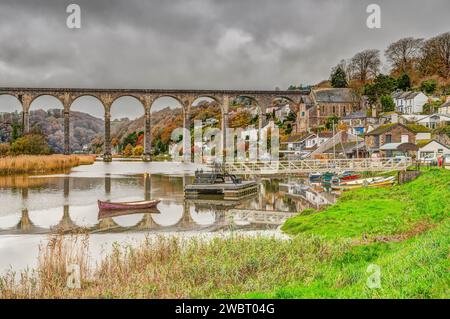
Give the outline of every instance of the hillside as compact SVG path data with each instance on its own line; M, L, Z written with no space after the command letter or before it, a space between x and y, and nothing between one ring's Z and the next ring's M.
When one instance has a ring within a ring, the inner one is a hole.
M48 141L49 145L55 152L59 153L63 151L64 135L64 120L62 111L59 109L51 109L47 111L41 109L30 111L30 128L31 132L38 132L44 134ZM74 111L70 112L71 124L71 149L74 151L80 151L89 146L90 142L98 135L102 135L104 131L104 121L86 113ZM21 113L14 113L3 113L0 117L0 142L9 142L13 137L14 125L20 132L21 117Z

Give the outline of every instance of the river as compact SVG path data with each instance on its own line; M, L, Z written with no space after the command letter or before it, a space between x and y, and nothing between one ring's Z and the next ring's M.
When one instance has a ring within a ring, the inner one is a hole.
M198 234L218 234L238 231L243 232L273 233L291 214L312 206L316 208L336 201L333 194L305 190L297 191L289 185L303 181L299 179L256 178L260 188L258 194L238 201L225 201L215 196L188 200L184 198L183 186L187 183L191 183L196 166L191 164L164 162L133 162L115 161L111 163L96 162L92 165L79 166L64 174L59 174L40 176L12 176L0 177L0 274L9 269L17 270L35 266L40 244L48 238L48 234L56 232L72 233L81 230L90 233L90 254L97 258L106 253L113 242L124 243L137 242L150 234L175 234L179 236L190 236ZM127 201L149 199L159 199L158 209L143 213L136 213L100 219L97 204L98 199L116 201Z

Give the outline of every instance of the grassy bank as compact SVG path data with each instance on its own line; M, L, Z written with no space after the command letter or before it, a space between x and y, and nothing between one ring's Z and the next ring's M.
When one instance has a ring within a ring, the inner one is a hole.
M22 281L14 284L11 274L0 279L0 297L125 297L162 298L177 297L203 298L207 297L344 298L449 298L448 254L450 221L450 171L431 170L409 184L384 189L361 189L348 192L339 199L337 204L317 213L296 216L285 223L283 229L292 235L291 240L257 237L253 238L238 236L226 239L200 240L159 239L145 242L139 247L115 247L114 252L96 268L88 268L86 260L87 249L74 248L71 241L66 242L60 237L56 237L42 250L39 265L35 272L22 275ZM82 280L81 289L66 289L66 264L70 261L81 265ZM381 271L381 287L374 289L368 288L366 283L370 274L367 270L369 265L376 265Z
M95 161L95 157L88 155L20 155L18 156L8 156L0 158L0 175L23 174L45 173L49 173L57 171L62 171L80 165L84 165L91 164Z

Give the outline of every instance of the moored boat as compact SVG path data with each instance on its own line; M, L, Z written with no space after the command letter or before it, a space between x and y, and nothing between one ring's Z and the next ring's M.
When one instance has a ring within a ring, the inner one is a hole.
M353 189L364 187L377 187L388 186L393 184L395 180L395 177L391 176L392 177L379 177L362 179L344 183L342 183L338 185L332 185L332 189L335 190L339 190L343 191Z
M353 180L360 178L360 175L356 173L349 171L344 171L340 177L340 180L344 181L348 181Z
M139 201L125 202L114 202L102 201L98 200L98 206L100 210L124 210L135 209L133 210L140 209L147 209L156 207L160 200Z

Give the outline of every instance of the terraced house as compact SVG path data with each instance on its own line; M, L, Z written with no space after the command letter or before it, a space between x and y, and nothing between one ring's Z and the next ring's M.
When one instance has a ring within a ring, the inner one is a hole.
M420 141L431 139L431 130L421 125L413 124L390 123L382 125L367 133L365 137L365 144L367 150L371 156L386 157L401 155L411 155L418 151L416 143Z

